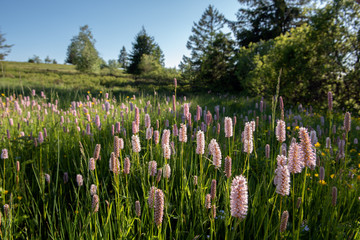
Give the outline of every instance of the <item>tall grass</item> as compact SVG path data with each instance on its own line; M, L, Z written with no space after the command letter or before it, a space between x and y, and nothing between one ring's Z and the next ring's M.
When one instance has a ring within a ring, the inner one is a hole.
M1 203L10 205L8 212L2 211L0 238L7 239L38 238L47 239L205 239L354 239L359 238L360 183L360 147L353 141L359 134L359 118L352 116L351 130L346 134L346 153L341 157L338 143L343 139L344 132L342 128L344 116L342 112L323 113L303 107L285 108L284 120L287 126L285 143L289 147L293 137L298 142L299 126L316 131L318 141L313 143L317 159L315 169L306 168L300 173L291 175L290 196L277 195L274 183L276 159L280 152L281 143L276 140L274 124L281 116L281 110L264 101L265 105L261 110L259 100L242 99L224 95L218 96L213 95L185 97L175 96L176 112L172 106L172 91L167 96L158 94L127 96L101 92L78 93L76 99L62 98L55 93L44 92L43 97L38 90L34 96L15 95L9 90L1 96L0 114L1 149L8 149L9 159L1 159ZM164 129L172 130L174 123L180 130L180 123L187 124L187 141L182 142L171 132L170 141L171 159L164 158L163 147L152 139L146 140L145 113L149 114L153 130L159 130L161 138ZM246 177L248 188L248 210L245 218L241 219L231 216L230 201L231 180L242 174ZM110 171L109 160L114 148L114 135L124 140L124 147L119 153L120 172ZM135 106L140 109L139 137L141 146L141 152L132 151L132 123L135 119ZM245 153L242 135L246 123L254 120L253 151ZM152 187L163 190L164 200L162 224L154 219L160 213L150 202L161 204L161 200L150 194ZM216 140L223 155L220 167L214 166L208 145L212 139ZM170 178L151 176L149 170L149 161L156 161L158 171L168 163L171 169ZM201 128L205 134L205 154L196 154L196 134ZM237 116L232 136L226 139L224 129L224 118ZM216 180L216 197L211 200L211 209L205 208L205 195L211 193L212 180ZM96 161L96 170L89 170L89 161L94 155L96 144L101 144L100 158ZM95 212L90 189L91 184L98 186L96 193L99 198L99 209ZM225 176L224 160L227 155L232 159L231 178ZM191 123L184 115L183 105L190 102ZM129 175L123 172L125 156L129 158L131 165ZM288 210L288 222L286 226L281 225L281 214ZM322 182L318 177L320 166L324 167L326 175ZM39 143L39 133L45 129L47 133L43 143ZM197 105L202 108L200 121L195 120ZM270 144L270 159L265 157L265 144ZM326 148L325 138L331 136L332 148ZM83 178L83 185L79 187L76 177L79 173ZM142 214L137 215L135 204L139 200ZM333 187L337 188L336 205L332 198ZM20 172L17 171L16 161L20 161ZM113 127L120 121L120 131ZM212 116L211 120L206 121L208 111ZM336 132L327 128L336 125ZM193 181L194 177L198 179L197 184Z

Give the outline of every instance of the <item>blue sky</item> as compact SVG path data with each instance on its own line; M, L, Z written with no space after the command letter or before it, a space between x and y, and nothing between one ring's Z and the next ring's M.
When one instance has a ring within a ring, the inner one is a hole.
M3 0L1 5L0 18L0 31L5 34L6 44L15 44L6 60L13 61L26 61L34 55L38 55L42 60L47 56L56 59L59 63L63 63L66 57L66 51L72 37L78 34L80 26L88 24L96 40L95 46L104 60L117 59L121 48L125 46L126 50L130 53L136 35L144 25L148 34L153 37L165 54L165 67L177 67L184 55L190 55L186 47L186 42L191 34L191 29L195 22L199 21L205 9L210 3L228 18L232 20L236 19L235 15L240 6L237 0L182 0L178 1L170 0L120 0L116 1L72 0L31 0Z

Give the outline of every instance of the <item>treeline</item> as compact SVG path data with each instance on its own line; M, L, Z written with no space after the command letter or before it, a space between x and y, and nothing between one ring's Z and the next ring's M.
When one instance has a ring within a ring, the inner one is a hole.
M103 59L99 57L99 54L95 47L95 40L88 25L80 27L79 35L73 37L67 51L67 57L65 62L71 64L76 65L76 69L82 72L98 73L102 68L109 68L110 73L114 73L120 68L132 74L141 76L143 78L149 78L159 80L159 81L172 79L180 76L179 72L175 69L165 68L164 63L164 55L159 45L155 41L146 31L144 27L141 30L135 37L135 41L132 43L133 47L131 52L129 54L123 45L117 60L114 59L110 60L106 63Z
M195 23L187 43L187 47L191 52L190 56L184 56L180 66L183 80L189 81L193 86L199 89L220 89L224 91L234 90L248 95L265 97L269 99L275 94L278 81L280 78L280 93L288 104L295 104L299 103L316 105L326 102L327 92L333 91L336 107L347 108L360 112L360 98L358 92L360 85L359 61L360 57L360 6L356 1L344 0L318 1L309 1L261 0L253 1L239 0L242 6L237 13L237 21L228 20L212 6L207 7L199 22ZM225 26L232 29L226 33Z
M74 64L79 71L97 73L103 68L109 68L110 74L121 69L144 79L148 78L162 83L169 82L176 77L180 85L190 86L193 91L230 91L252 96L260 96L270 99L275 94L278 83L285 103L294 105L299 103L317 105L324 102L328 91L332 91L334 98L334 106L360 112L360 98L358 92L360 85L359 61L360 57L360 1L348 0L238 0L240 9L236 13L236 21L229 20L212 5L207 7L198 22L194 22L192 33L186 44L190 52L190 56L184 56L178 69L165 68L163 52L160 47L144 28L136 35L130 52L123 47L120 51L118 59L114 59L107 62L100 58L95 46L95 39L87 25L80 27L79 34L73 37L67 51L66 63ZM0 38L0 49L4 46L8 55L10 45L3 45L4 38ZM39 60L35 55L31 60L35 62Z

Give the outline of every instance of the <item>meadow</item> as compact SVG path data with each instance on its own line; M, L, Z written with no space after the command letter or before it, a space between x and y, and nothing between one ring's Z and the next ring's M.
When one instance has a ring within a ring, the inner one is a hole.
M0 108L1 160L0 164L1 180L0 185L2 209L0 235L2 239L360 239L360 149L357 138L360 134L360 117L332 108L332 96L329 92L327 111L318 111L310 106L288 106L277 91L272 100L241 97L225 94L179 94L176 82L169 84L168 91L154 91L129 94L88 85L77 84L82 90L72 88L65 84L62 88L50 82L45 86L33 86L34 82L10 83L5 76L2 80L2 90Z

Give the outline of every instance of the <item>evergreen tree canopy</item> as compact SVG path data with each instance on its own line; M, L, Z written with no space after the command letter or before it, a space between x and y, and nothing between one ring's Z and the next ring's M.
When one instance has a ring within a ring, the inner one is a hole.
M251 42L256 43L262 40L266 41L274 38L291 30L291 28L299 26L303 23L305 18L302 12L303 7L309 4L310 0L238 0L240 4L244 4L245 7L239 9L236 15L237 17L237 22L227 21L232 29L237 40L239 46L248 46Z
M212 43L215 39L215 35L223 28L224 24L224 16L216 9L211 5L209 5L201 17L198 23L194 22L194 26L192 28L192 35L190 36L186 46L188 50L191 50L191 57L186 60L191 62L192 68L199 71L201 63L201 59L206 52L206 50Z
M138 67L144 54L154 56L152 57L162 65L164 65L164 56L162 51L158 45L155 41L153 37L149 36L146 32L145 28L143 27L141 31L137 34L135 38L135 42L132 43L133 47L132 51L130 55L130 64L128 68L128 72L131 73L136 74L140 74L142 70Z
M128 56L125 46L123 46L120 52L118 59L118 63L119 63L121 67L126 68L127 68L128 64Z
M190 51L191 49L190 57L184 56L182 61L179 66L184 76L196 86L206 87L208 85L213 87L221 81L228 78L228 73L231 68L230 64L234 43L231 39L230 34L224 34L221 30L225 23L225 19L223 15L210 4L205 10L200 19L192 28L192 35L190 36L186 46Z

